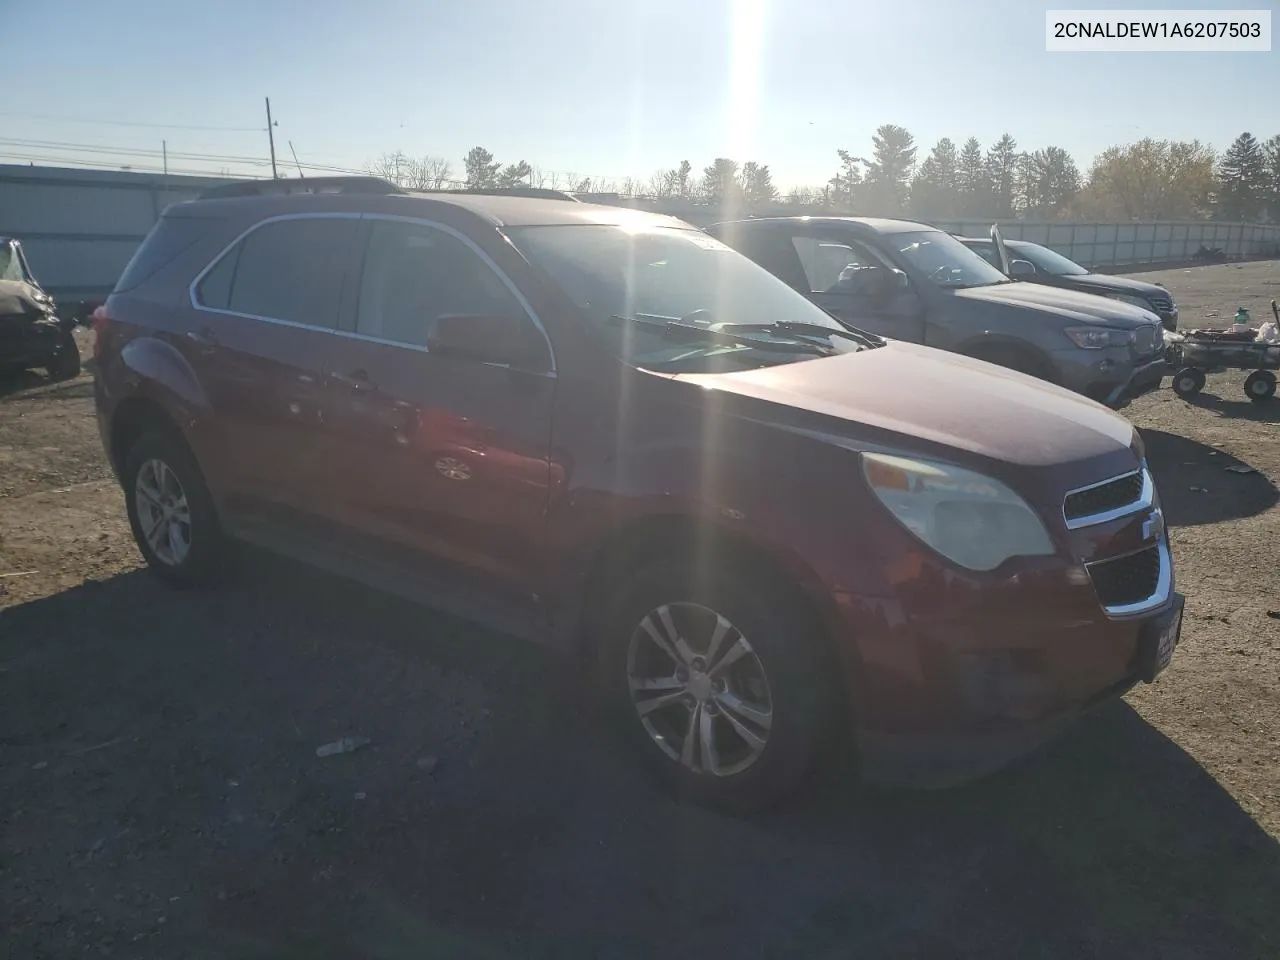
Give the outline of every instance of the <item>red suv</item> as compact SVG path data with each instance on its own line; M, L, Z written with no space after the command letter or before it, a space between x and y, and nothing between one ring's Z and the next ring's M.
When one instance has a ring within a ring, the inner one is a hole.
M1159 502L1138 435L1127 421L1086 398L980 361L877 337L842 324L769 273L708 235L671 218L568 200L477 194L404 194L376 180L234 184L168 209L133 259L97 320L96 404L105 448L124 488L132 530L151 569L177 586L205 582L227 566L231 540L251 541L339 573L555 646L581 660L638 751L689 796L735 807L758 807L786 794L845 731L869 779L939 785L983 773L1026 751L1089 705L1157 676L1176 645L1182 616Z

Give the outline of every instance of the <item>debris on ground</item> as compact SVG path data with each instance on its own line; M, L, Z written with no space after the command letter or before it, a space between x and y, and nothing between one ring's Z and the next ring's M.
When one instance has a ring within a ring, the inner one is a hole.
M1190 492L1206 494L1210 491L1206 488L1194 486L1189 487Z
M317 747L315 752L316 756L321 758L341 754L353 752L367 745L371 742L369 738L361 736L349 736Z
M439 763L439 758L433 755L427 755L416 760L416 766L421 770L428 774L433 774Z
M1255 468L1245 465L1232 465L1225 468L1226 471L1241 474L1251 474L1256 472Z

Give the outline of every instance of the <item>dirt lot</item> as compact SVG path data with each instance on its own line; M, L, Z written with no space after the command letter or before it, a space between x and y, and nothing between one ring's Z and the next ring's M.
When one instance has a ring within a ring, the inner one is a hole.
M1127 411L1145 433L1171 523L1181 589L1189 596L1183 644L1165 677L1094 715L1033 760L983 783L938 795L887 795L864 791L840 774L795 808L746 822L673 805L614 751L612 740L576 715L565 669L534 649L277 560L251 555L246 574L213 593L175 594L142 572L95 432L89 379L48 386L36 375L0 389L0 868L0 957L369 957L645 956L1274 958L1280 956L1280 692L1280 405L1255 409L1234 373L1215 376L1194 406L1162 390ZM1245 303L1257 319L1280 292L1280 262L1176 270L1157 276L1177 294L1186 327ZM315 747L350 733L372 739L356 753L318 760Z

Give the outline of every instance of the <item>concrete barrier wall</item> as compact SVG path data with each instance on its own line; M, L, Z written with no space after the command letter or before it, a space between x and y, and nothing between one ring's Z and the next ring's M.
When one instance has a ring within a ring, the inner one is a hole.
M196 197L206 186L220 181L204 178L154 175L115 171L0 165L0 235L21 239L35 278L59 300L104 299L138 246L167 205Z
M1122 223L1048 223L1010 221L999 223L1005 239L1024 240L1050 247L1070 259L1087 266L1111 266L1191 260L1202 247L1221 250L1229 256L1280 256L1280 226L1208 221L1175 222L1141 221ZM940 228L965 236L988 237L991 221L937 222Z

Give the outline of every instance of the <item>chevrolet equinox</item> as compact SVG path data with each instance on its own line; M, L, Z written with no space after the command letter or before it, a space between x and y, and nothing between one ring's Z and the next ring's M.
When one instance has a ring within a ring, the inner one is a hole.
M95 403L105 449L124 490L131 529L151 570L176 587L208 582L229 565L232 541L246 541L557 648L578 662L637 753L688 798L743 809L776 802L842 743L869 780L940 787L995 769L1031 749L1089 706L1155 677L1168 663L1182 625L1167 537L1141 439L1127 421L1097 403L1019 372L847 327L765 270L705 233L672 218L569 200L457 193L404 194L384 182L334 179L224 185L165 211L96 315Z

